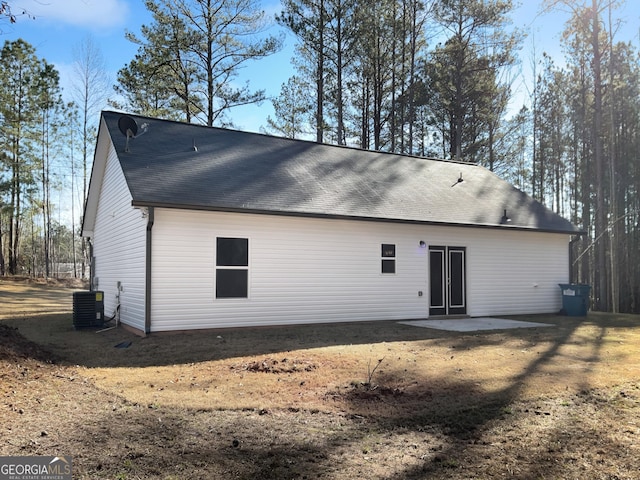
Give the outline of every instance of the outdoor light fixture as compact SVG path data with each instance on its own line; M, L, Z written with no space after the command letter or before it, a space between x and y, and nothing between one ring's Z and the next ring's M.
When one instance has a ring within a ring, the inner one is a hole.
M419 243L420 248L425 248L426 246L426 245L425 241L421 240Z

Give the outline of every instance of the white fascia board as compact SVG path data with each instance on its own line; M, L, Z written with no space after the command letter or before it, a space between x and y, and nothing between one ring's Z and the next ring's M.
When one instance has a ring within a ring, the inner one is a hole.
M103 118L101 116L99 131L97 139L89 185L82 225L81 236L87 238L91 238L93 234L101 189L108 157L109 150L112 144L108 129Z

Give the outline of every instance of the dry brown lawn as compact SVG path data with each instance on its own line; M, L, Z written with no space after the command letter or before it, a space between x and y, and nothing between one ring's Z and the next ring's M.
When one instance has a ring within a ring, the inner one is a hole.
M136 337L119 328L101 332L72 330L71 289L0 280L0 455L73 455L74 478L159 479L235 478L240 479L492 479L640 479L640 316L591 313L586 319L554 316L519 317L555 325L543 328L464 333L446 332L384 322L222 330Z

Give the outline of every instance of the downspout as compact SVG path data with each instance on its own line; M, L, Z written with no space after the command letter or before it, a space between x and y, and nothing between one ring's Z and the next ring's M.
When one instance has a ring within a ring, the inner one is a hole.
M146 231L146 247L145 270L145 335L149 335L151 332L151 298L152 300L151 290L152 254L152 229L154 222L154 207L150 206L148 209L148 221Z
M95 288L95 260L93 254L93 246L91 238L87 238L87 243L89 247L89 290L94 292Z

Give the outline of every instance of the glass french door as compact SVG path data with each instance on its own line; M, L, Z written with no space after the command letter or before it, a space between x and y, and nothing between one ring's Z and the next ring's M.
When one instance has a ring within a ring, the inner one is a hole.
M466 314L466 247L429 246L429 266L430 298L429 315L455 315Z

